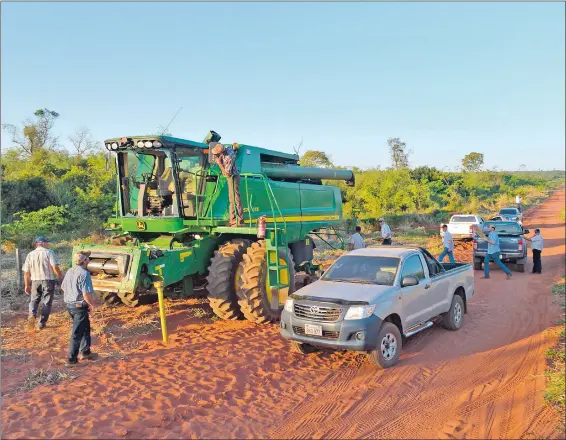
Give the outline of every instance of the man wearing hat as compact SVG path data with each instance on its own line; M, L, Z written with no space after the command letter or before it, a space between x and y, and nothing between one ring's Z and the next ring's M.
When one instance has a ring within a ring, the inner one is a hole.
M531 242L531 246L533 257L533 266L532 273L537 274L541 274L542 272L541 254L544 247L544 239L540 233L540 229L536 228L534 231L534 235L530 238L524 237L526 241L527 240Z
M34 327L40 302L42 302L41 316L38 326L39 330L45 328L48 319L50 314L57 280L62 281L62 274L56 257L53 250L48 249L48 240L43 236L39 236L35 239L36 249L28 254L22 268L24 275L24 289L26 293L30 295L28 325L29 329Z
M243 226L243 212L239 190L240 182L240 175L236 163L236 154L235 150L232 146L228 146L218 143L213 147L212 152L216 163L226 178L228 183L230 210L230 226ZM238 146L234 143L234 147Z
M80 351L83 360L90 360L95 358L95 354L91 352L90 346L91 344L89 311L95 309L94 298L94 291L90 273L87 269L90 253L89 251L81 251L73 254L73 267L67 271L61 287L64 293L64 301L67 307L68 312L73 321L69 352L66 366L72 367L77 364Z
M392 243L392 234L391 230L389 226L385 221L384 218L379 218L379 222L381 229L381 235L383 240L382 243L384 245L391 245Z

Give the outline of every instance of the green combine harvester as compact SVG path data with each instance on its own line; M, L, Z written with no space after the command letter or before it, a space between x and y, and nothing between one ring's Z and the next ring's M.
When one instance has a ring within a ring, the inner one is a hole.
M339 188L322 184L322 180L343 180L349 185L355 185L353 171L299 166L299 156L246 145L238 145L236 162L241 175L240 192L245 217L243 226L229 227L229 198L227 181L213 160L211 148L221 137L212 130L203 143L165 136L134 136L105 140L106 149L114 153L117 172L117 200L115 217L108 220L107 230L114 232L110 245L81 244L73 250L91 250L91 259L88 268L92 275L94 289L101 298L110 303L120 301L131 307L155 300L157 292L154 283L162 280L166 296L180 298L207 295L214 314L223 319L238 319L242 317L257 323L273 322L278 320L287 296L294 291L296 273L303 272L312 277L320 269L312 263L314 246L313 235L339 235L334 228L342 219L342 200Z

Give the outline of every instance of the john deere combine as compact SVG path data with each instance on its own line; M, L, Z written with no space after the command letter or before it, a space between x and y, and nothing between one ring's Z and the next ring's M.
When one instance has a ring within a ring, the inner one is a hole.
M246 145L238 145L236 162L241 174L240 192L245 216L243 227L229 227L229 200L227 180L212 159L211 146L220 140L220 136L212 130L203 143L165 136L136 136L105 140L106 148L115 153L118 197L115 217L110 219L107 226L114 234L111 245L82 244L74 249L91 250L91 261L88 267L93 276L93 285L98 294L107 301L120 301L132 307L156 297L154 281L162 281L166 289L165 296L186 297L206 293L214 313L223 319L238 319L243 315L252 322L263 323L272 322L278 319L286 298L294 289L295 274L302 271L312 276L318 268L312 264L314 244L311 235L326 232L342 220L341 193L337 187L322 185L322 179L346 181L350 185L355 184L352 171L304 167L298 164L298 156Z

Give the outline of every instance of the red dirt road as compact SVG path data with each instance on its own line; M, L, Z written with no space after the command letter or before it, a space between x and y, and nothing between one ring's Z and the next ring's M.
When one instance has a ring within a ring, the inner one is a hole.
M287 343L279 337L277 326L256 326L247 322L223 322L175 316L169 346L163 347L157 342L158 332L124 359L104 358L94 364L78 368L80 378L4 396L2 412L3 438L445 438L559 438L557 416L543 403L545 362L544 352L556 342L546 331L555 325L559 310L550 292L552 283L565 273L565 228L558 215L565 202L565 192L560 190L526 220L528 228L540 227L545 238L542 275L532 275L530 260L525 274L515 273L509 282L501 271L493 268L491 280L480 280L481 273L476 273L476 294L470 301L463 327L459 332L450 332L436 326L413 337L406 346L398 366L385 371L376 370L355 354L316 353L305 356L290 354Z

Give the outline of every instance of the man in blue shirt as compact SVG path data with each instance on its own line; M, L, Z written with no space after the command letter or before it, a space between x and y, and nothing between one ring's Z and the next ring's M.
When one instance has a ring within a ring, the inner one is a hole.
M68 270L62 283L61 288L64 293L64 301L67 307L68 312L72 319L73 323L67 366L71 367L77 364L78 360L79 350L82 355L83 360L93 360L96 356L90 349L91 342L90 329L89 312L95 308L94 301L94 292L90 272L86 269L89 262L90 251L81 251L73 254L73 262L74 266Z
M492 259L505 273L508 279L512 278L512 273L503 263L500 258L500 252L499 239L498 235L495 231L495 225L491 224L489 227L489 234L486 240L488 244L487 254L484 260L484 277L481 278L490 279L489 270L489 263Z

